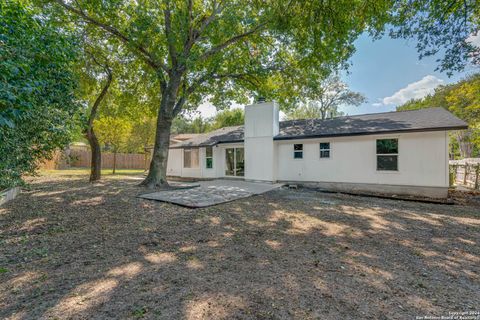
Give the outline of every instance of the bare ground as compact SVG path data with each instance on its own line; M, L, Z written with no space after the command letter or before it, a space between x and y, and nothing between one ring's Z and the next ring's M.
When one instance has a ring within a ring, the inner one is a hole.
M56 176L35 178L31 189L0 209L0 318L16 319L280 319L411 319L423 315L447 315L450 311L480 310L480 207L431 204L322 193L305 190L280 190L210 208L189 209L134 197L143 191L131 177L112 177L92 186L81 176Z

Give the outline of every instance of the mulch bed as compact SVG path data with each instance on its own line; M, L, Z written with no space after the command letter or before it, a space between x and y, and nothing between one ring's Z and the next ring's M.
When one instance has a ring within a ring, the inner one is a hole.
M480 310L480 211L477 205L445 205L316 192L312 190L280 190L208 208L192 209L136 198L146 190L137 186L138 180L115 177L90 185L85 177L57 176L53 177L37 177L32 182L31 188L0 208L0 319L329 319L413 319L417 316L444 316L453 311Z

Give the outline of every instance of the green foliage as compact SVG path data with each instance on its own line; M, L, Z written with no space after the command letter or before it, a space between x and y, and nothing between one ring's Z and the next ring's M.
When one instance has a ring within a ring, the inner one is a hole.
M232 109L228 109L220 112L215 115L211 121L210 130L214 130L225 127L243 125L244 123L244 110L239 108Z
M12 1L0 0L0 122L0 126L6 125L13 127L14 121L22 116L22 112L26 112L40 105L48 105L61 108L72 104L72 87L71 74L64 71L75 57L76 53L72 44L72 38L62 32L57 28L52 27L50 21L40 18L35 11L19 1Z
M443 54L438 69L446 71L450 74L454 71L462 71L467 63L472 62L476 64L480 64L480 49L469 42L469 37L477 33L479 29L480 15L480 3L476 0L453 1L437 0L403 0L395 2L393 21L394 29L390 32L393 37L413 38L417 39L417 48L420 54L420 58L436 55L439 53Z
M38 162L49 157L55 149L63 146L68 142L73 124L73 117L78 107L74 99L75 78L72 69L78 49L67 30L55 27L49 19L44 17L21 1L0 0L0 169L0 188L20 184L22 175L34 172Z
M104 116L94 121L94 128L97 134L99 141L108 149L115 153L125 150L127 145L128 139L130 135L132 128L131 122L124 118L118 117Z
M340 111L336 108L330 111L322 112L319 107L319 103L314 101L309 101L305 103L299 103L298 106L289 110L285 113L286 117L286 120L307 119L325 119L329 117L336 117L346 115Z
M214 117L205 119L200 116L190 119L182 115L176 117L172 124L172 134L187 133L203 133L212 131L223 127L243 125L244 123L244 113L243 109L237 108L229 109L223 110L217 113Z
M298 97L301 93L297 90L304 81L306 73L321 79L345 63L354 51L353 42L365 30L375 33L381 31L388 20L392 0L357 0L320 1L316 0L286 1L198 0L141 1L83 0L77 1L47 0L46 9L53 7L62 8L80 23L86 23L104 32L110 45L122 44L118 52L128 52L132 57L132 63L138 65L139 80L151 83L149 87L157 89L148 92L159 98L156 115L159 119L156 138L164 141L170 133L171 121L185 109L194 110L202 102L208 100L218 108L225 109L230 106L232 101L245 104L252 95L261 95L267 98L277 98L282 102L291 96ZM166 146L159 143L154 150L150 171L144 183L148 188L166 184L166 150L160 150Z
M469 130L456 132L452 136L452 143L456 157L463 157L480 156L480 74L475 74L456 83L437 87L434 94L429 95L422 99L414 100L409 101L403 105L397 107L397 111L408 110L413 110L431 107L441 107L446 109L465 121L469 124Z
M156 122L154 118L145 117L145 118L132 119L131 128L130 134L127 140L126 147L126 151L132 153L144 153L146 148L152 146L154 142Z
M127 1L103 1L97 0L66 2L58 0L58 4L80 21L84 21L102 30L109 36L109 43L124 43L122 52L129 51L134 58L130 62L142 67L144 82L156 78L157 88L164 86L162 97L179 88L165 112L174 116L184 108L195 109L197 105L208 97L213 104L221 108L229 106L231 101L246 103L252 94L281 98L293 94L299 97L298 85L304 83L304 74L313 74L320 79L344 63L354 51L353 42L365 29L374 33L381 30L388 19L391 0L371 1L343 1L326 2L313 0L293 1L258 1L248 2L235 0L223 1L171 1L165 2L145 1L138 3Z
M300 88L302 94L298 101L288 108L286 113L287 119L309 119L316 118L325 119L328 117L334 117L344 115L337 109L341 106L352 105L357 106L367 101L361 93L351 91L345 83L341 81L338 75L334 75L325 79L307 79L304 86Z

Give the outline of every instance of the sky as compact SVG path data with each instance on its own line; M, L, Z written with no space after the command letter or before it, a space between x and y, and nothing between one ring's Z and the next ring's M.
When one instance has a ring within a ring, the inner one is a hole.
M352 65L348 74L343 75L342 79L349 85L350 89L364 94L368 99L367 103L357 107L352 106L340 108L349 115L393 111L398 106L413 98L421 98L433 92L438 85L456 82L475 71L471 66L461 73L455 73L449 78L446 73L441 73L435 70L438 65L436 61L441 56L430 57L419 60L417 51L415 47L416 42L412 40L392 39L387 36L374 42L368 35L363 35L355 42L356 50L350 61ZM479 36L472 41L478 44Z
M339 109L349 115L393 111L395 107L413 98L421 98L433 92L438 85L456 82L469 74L480 70L470 67L461 73L455 73L449 78L446 73L441 73L435 70L438 64L436 61L437 57L430 57L419 60L414 40L392 39L387 36L374 41L367 35L361 35L355 43L356 51L350 60L351 66L347 73L342 74L342 80L348 84L351 90L359 92L366 96L367 102L357 107L353 106L344 106ZM197 109L203 117L210 117L215 115L216 111L215 107L209 104L204 104ZM472 42L480 46L480 36L472 38Z

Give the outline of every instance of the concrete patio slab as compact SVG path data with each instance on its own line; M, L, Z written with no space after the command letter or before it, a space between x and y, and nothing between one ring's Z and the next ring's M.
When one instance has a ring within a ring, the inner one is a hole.
M249 182L238 180L214 180L210 181L203 181L196 183L197 187L185 189L164 191L140 195L141 198L166 202L192 208L206 207L228 202L258 194L264 193L282 186L282 184L274 184L253 182Z

